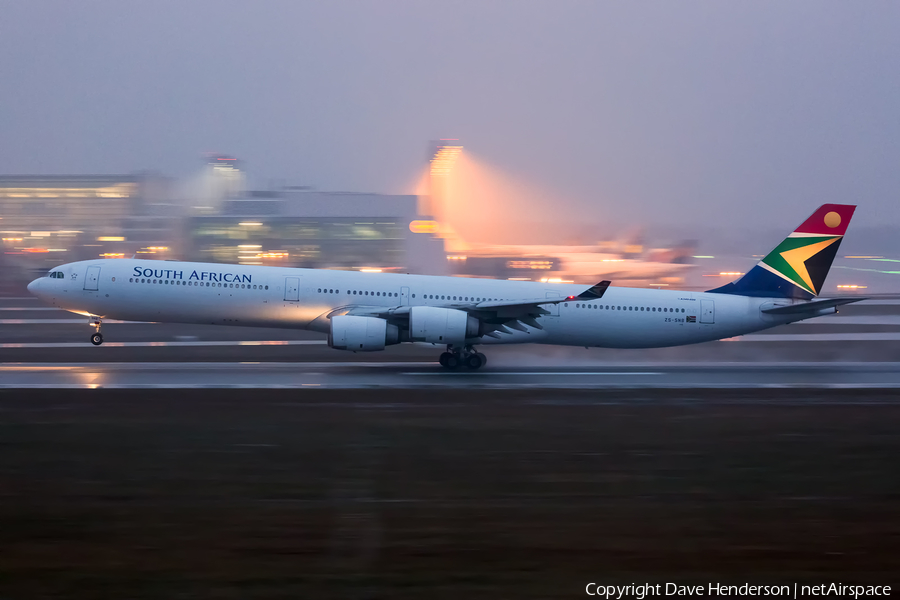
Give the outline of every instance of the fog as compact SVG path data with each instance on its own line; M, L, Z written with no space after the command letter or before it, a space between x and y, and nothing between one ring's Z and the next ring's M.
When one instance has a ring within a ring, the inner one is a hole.
M571 2L250 2L235 1L126 3L111 1L4 2L0 22L0 133L0 170L4 173L124 173L150 169L181 179L197 173L201 152L227 152L243 159L252 186L264 187L272 180L332 190L406 193L425 163L427 140L453 136L501 177L525 189L552 191L552 205L540 207L541 193L521 203L524 214L504 215L490 209L491 222L542 222L541 208L562 221L657 229L730 226L789 229L821 202L858 202L857 227L900 223L900 84L899 5L887 2L623 3Z

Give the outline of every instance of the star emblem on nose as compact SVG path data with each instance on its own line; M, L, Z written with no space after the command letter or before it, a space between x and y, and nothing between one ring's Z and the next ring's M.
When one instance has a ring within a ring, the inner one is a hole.
M76 280L77 276L77 274L73 273L71 276L72 281L73 280Z

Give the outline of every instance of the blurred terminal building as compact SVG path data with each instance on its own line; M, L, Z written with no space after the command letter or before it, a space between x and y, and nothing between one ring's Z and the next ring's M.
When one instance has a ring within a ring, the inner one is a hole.
M418 214L418 196L323 192L297 186L265 191L245 191L240 166L232 157L214 155L209 158L201 176L185 183L150 173L127 175L0 175L0 231L2 235L2 268L20 281L28 281L36 273L65 262L95 258L141 257L319 268L358 269L439 274L446 272L446 254L431 218Z
M466 243L455 232L447 209L458 201L449 191L454 165L463 148L457 140L437 140L428 147L428 163L423 172L427 187L421 195L392 195L317 191L303 186L283 186L263 191L247 191L242 164L231 155L208 154L198 175L180 182L151 172L125 175L0 175L0 231L2 235L0 266L6 275L0 285L18 286L57 264L100 257L109 258L137 257L264 265L504 278L524 280L594 282L601 278L632 282L672 282L683 276L692 247L647 251L633 242L601 242L588 246L483 245Z

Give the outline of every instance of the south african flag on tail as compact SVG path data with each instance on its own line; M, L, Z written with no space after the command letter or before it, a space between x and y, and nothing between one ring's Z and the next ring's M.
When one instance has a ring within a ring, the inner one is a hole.
M852 205L824 204L752 269L738 280L708 292L763 297L781 297L807 300L819 295L827 275L856 207Z

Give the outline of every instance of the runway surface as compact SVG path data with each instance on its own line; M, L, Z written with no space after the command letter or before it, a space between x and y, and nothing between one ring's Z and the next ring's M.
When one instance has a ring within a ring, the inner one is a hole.
M490 388L587 388L592 389L731 388L900 388L900 363L811 363L707 364L653 363L585 368L501 368L476 371L446 371L436 363L408 362L310 362L256 363L252 362L134 363L25 363L0 365L0 388L357 388L445 388L467 389Z
M81 387L200 387L461 388L539 387L582 388L679 388L803 386L816 387L900 387L900 298L880 297L841 308L841 313L736 338L690 346L641 350L626 350L523 345L484 348L489 364L479 372L444 372L435 362L442 348L425 344L404 344L373 353L350 353L328 349L323 335L301 330L104 321L104 345L90 346L88 318L42 305L36 298L0 298L0 387L76 388Z

